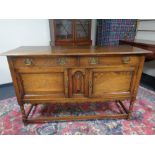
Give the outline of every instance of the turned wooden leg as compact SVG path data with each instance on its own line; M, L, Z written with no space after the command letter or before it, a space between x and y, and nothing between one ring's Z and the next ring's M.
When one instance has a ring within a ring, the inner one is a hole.
M24 107L24 103L20 103L20 108L21 110L23 123L26 124L26 121L27 119Z
M131 99L129 108L128 119L131 119L132 116L133 106L135 102L135 99Z

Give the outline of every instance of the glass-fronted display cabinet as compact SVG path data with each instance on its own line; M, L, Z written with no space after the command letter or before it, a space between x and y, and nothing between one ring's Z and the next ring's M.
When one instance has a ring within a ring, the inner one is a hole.
M91 40L91 20L89 19L55 19L57 20L52 20L54 21L49 23L52 23L54 26L54 35L55 45L91 45L92 41ZM52 26L51 24L50 27Z

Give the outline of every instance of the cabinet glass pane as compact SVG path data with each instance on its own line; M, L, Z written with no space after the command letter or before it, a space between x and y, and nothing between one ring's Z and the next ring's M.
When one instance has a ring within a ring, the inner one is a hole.
M91 21L92 20L86 19L80 19L76 21L76 38L79 39L89 39L90 35Z
M62 20L55 20L55 25L56 23L55 27L56 25L56 39L72 39L73 38L72 31L72 20L64 20L60 19Z

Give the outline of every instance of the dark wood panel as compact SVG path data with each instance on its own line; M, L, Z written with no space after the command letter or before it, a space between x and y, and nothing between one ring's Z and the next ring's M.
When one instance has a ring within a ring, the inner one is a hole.
M144 40L136 39L132 41L122 40L120 40L120 44L127 44L133 46L138 47L143 49L152 51L152 53L150 53L146 54L146 61L150 61L155 60L155 41Z

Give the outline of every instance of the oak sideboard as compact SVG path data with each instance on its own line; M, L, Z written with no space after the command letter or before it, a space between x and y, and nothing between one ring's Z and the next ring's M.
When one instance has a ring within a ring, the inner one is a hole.
M152 52L127 45L120 45L116 47L65 47L35 46L29 47L31 46L20 47L11 51L4 53L3 56L7 56L8 61L17 98L22 114L23 123L44 122L63 120L74 120L95 119L110 118L114 119L119 118L130 118L140 81L144 63L145 55ZM113 114L69 116L62 116L58 117L48 116L42 116L35 118L29 117L29 115L34 106L41 104L48 104L57 103L64 104L70 103L81 104L87 102L94 103L103 102L113 101L121 107L124 113L117 114ZM129 108L125 108L123 101L125 100L129 100L130 104ZM29 110L25 110L26 103L31 105Z

